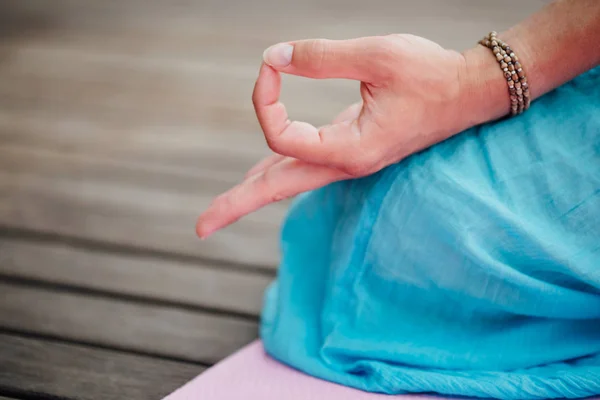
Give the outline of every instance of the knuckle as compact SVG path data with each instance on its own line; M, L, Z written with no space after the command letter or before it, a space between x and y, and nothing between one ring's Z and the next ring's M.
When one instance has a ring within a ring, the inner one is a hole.
M281 186L274 179L272 175L268 170L262 176L258 184L260 192L264 194L264 199L265 203L271 203L280 201L288 197L279 186Z
M385 36L381 36L378 38L380 41L382 46L389 51L398 52L402 51L402 50L405 45L405 41L403 38L404 35L398 34L390 34Z
M266 143L270 150L278 154L281 154L282 149L281 145L281 141L277 139L277 137L273 135L265 135Z
M287 198L287 197L285 194L281 193L272 193L270 197L270 202L278 202L283 200Z
M351 163L344 167L343 173L344 172L353 177L361 177L366 175L367 174L364 167L361 165L353 163Z
M220 195L216 198L214 200L212 204L212 205L216 206L219 210L230 210L235 207L234 206L231 196L231 193L228 192Z
M353 177L360 177L364 176L368 174L368 170L366 166L359 162L353 161L351 161L344 165L343 172Z
M311 41L308 47L307 51L303 60L305 67L316 71L320 70L324 66L327 56L329 49L328 41L324 39L316 39Z
M377 67L378 73L383 77L389 77L399 70L398 65L402 56L402 51L396 39L389 36L372 37L369 46L369 58Z
M259 89L259 82L260 76L255 82L253 87L252 96L252 102L255 108L260 104L261 96L261 92Z
M368 175L376 171L379 160L375 155L366 154L359 157L354 157L344 165L343 171L348 174L354 177L360 177Z

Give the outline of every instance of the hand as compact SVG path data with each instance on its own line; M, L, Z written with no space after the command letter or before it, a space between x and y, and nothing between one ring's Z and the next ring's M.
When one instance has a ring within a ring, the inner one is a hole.
M268 204L318 188L335 181L368 175L381 169L475 124L472 102L476 99L469 93L470 85L466 84L466 59L461 53L444 49L435 43L419 37L408 35L392 35L383 37L369 37L343 41L309 40L275 45L265 51L265 62L262 66L254 89L253 98L256 113L268 144L275 154L262 161L250 170L242 183L216 198L198 220L197 233L203 238L246 215ZM343 78L361 81L360 90L362 102L351 106L343 112L329 125L317 128L305 122L290 121L284 106L279 100L281 85L280 72L312 78Z

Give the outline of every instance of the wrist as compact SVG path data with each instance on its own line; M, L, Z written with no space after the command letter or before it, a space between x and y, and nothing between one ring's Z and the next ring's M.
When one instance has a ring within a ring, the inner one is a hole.
M510 110L510 102L506 80L492 52L483 46L477 46L463 52L463 70L460 77L462 105L460 109L465 110L466 124L470 127L501 118L509 114Z

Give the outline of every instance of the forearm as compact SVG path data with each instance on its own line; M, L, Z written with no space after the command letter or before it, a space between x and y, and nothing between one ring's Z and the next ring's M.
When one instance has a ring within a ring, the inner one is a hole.
M504 32L500 32L498 36L512 47L519 57L528 79L532 99L539 97L584 72L600 64L600 0L560 0L551 4L514 27ZM496 119L508 114L510 107L506 81L492 52L483 46L477 46L464 52L466 66L465 81L465 95L471 99L466 104L473 112L471 124L477 124Z

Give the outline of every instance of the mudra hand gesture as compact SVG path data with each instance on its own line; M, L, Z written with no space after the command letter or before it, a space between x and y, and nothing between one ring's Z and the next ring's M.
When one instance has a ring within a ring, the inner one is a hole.
M481 89L477 91L479 100L472 89L476 77L467 75L469 59L459 52L447 50L428 40L410 35L392 35L339 41L323 40L307 40L278 44L264 51L264 60L253 92L253 104L268 145L274 154L261 161L248 172L243 182L216 198L198 220L197 233L203 238L265 205L321 187L335 181L368 175L475 124L484 121L477 116L483 105ZM280 72L316 79L341 78L360 81L361 102L350 106L333 120L331 124L317 128L309 123L289 120L285 107L279 100L281 85Z

